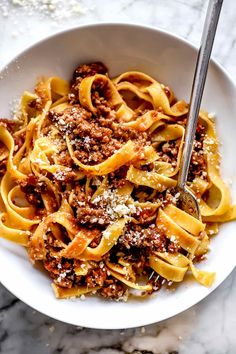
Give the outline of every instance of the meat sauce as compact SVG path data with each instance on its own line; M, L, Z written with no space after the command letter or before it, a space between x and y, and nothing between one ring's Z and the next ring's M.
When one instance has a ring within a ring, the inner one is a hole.
M129 140L134 141L141 151L146 146L151 144L150 136L145 132L138 132L133 129L122 127L116 124L116 112L110 105L106 97L110 93L104 94L106 90L99 81L92 89L92 101L97 110L98 114L94 115L79 104L78 95L80 84L83 78L97 74L107 75L107 69L101 62L78 66L73 75L69 97L69 101L73 106L66 108L63 112L49 111L48 118L58 129L62 137L66 134L69 138L75 152L75 156L84 164L91 165L99 164L111 156ZM154 279L150 275L150 268L145 263L145 256L154 251L175 253L181 249L174 240L168 240L160 229L155 224L156 212L147 207L142 210L135 209L131 211L132 217L139 219L140 225L129 223L124 233L110 252L109 257L116 261L117 253L127 260L132 262L133 266L149 277L155 291L163 285L163 278L159 277ZM100 241L104 230L114 219L114 215L110 211L115 206L111 203L109 195L103 200L94 201L91 197L97 185L101 184L101 178L97 177L90 186L90 193L86 192L83 180L76 180L76 175L72 171L75 167L66 149L61 151L58 162L68 167L68 173L59 176L51 174L50 178L63 195L67 196L67 184L69 183L73 194L70 198L70 205L73 210L78 227L85 227L99 232L89 246L96 247ZM126 287L118 280L111 276L105 264L106 254L99 263L90 261L86 275L78 275L76 271L80 261L51 255L51 250L60 249L60 245L56 241L50 229L45 240L47 253L44 265L54 282L62 287L70 288L74 286L87 286L95 289L99 287L98 293L107 298L120 299L126 297ZM198 125L189 176L190 180L199 175L206 170L206 163L202 154L203 142L205 132L202 124ZM30 175L27 180L20 183L21 188L25 193L28 202L40 209L42 205L42 194L46 188L43 182ZM160 145L158 149L160 160L170 163L175 167L179 150L180 141L176 140ZM124 166L116 171L109 174L108 179L112 194L116 189L121 187L125 184L128 167ZM164 206L173 200L171 192L167 190L163 193L156 193L153 197L153 202L159 202ZM134 188L132 196L135 200L140 200ZM40 106L40 102L30 102L31 107ZM142 192L149 195L152 191L144 187ZM151 166L141 167L148 170ZM0 172L2 167L0 163Z

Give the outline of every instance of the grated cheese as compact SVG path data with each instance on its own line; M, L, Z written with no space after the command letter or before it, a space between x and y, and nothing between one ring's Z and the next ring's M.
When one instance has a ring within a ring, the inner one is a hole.
M95 198L92 202L94 205L98 205L105 209L106 214L110 217L111 221L121 217L126 216L133 214L137 211L135 205L131 204L132 203L126 204L128 201L129 196L123 196L119 195L116 191L106 190L100 195Z
M66 2L63 0L2 0L0 4L0 9L4 17L8 17L11 11L15 12L19 9L21 9L28 13L26 15L30 16L34 15L36 12L41 15L45 16L50 17L55 20L64 19L72 17L76 15L84 15L88 10L94 8L89 8L84 5L83 1L79 0L67 0Z
M216 115L215 112L211 112L209 113L208 114L208 118L210 119L214 119Z
M60 26L62 20L68 20L72 18L77 18L84 15L89 11L93 11L95 8L94 1L76 0L66 0L68 1L60 0L0 0L0 14L5 18L10 17L14 20L14 29L11 33L12 37L15 38L23 34L26 31L20 27L20 21L18 24L18 14L23 13L28 17L32 17L36 15L43 19L44 18L50 18L53 25Z

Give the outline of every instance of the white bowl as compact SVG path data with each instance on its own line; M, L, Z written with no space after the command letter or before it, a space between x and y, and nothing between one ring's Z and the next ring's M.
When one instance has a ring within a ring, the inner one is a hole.
M128 70L138 69L152 76L171 87L179 98L189 99L192 80L196 57L196 49L185 41L165 32L152 28L123 24L98 24L100 25L85 26L65 31L36 44L21 54L5 68L1 74L0 87L0 110L1 116L9 117L10 113L11 103L15 98L20 96L25 89L32 90L37 78L41 75L59 75L66 79L70 78L75 67L79 64L98 60L104 62L108 67L112 76ZM236 262L235 252L236 244L236 222L230 222L221 226L219 234L212 240L211 251L206 262L199 265L205 269L216 271L217 275L214 285L210 288L206 288L194 282L184 282L173 292L162 291L147 300L140 301L114 302L88 297L83 302L79 299L73 300L57 300L50 286L51 282L48 275L31 266L24 248L0 239L0 280L5 287L20 299L35 309L56 319L76 325L94 328L104 328L108 329L125 328L144 325L160 321L177 314L195 304L207 296L228 276L235 266ZM236 197L236 174L235 161L236 141L235 137L236 127L236 88L227 74L217 63L211 61L202 106L210 112L216 112L218 134L222 143L222 171L226 181L232 180L232 194Z

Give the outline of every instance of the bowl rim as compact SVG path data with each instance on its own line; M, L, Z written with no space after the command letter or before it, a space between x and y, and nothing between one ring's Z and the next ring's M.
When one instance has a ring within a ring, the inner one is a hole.
M167 30L162 29L157 26L153 26L135 23L117 22L92 22L92 23L73 26L64 30L60 30L39 40L28 46L24 50L19 52L9 61L0 67L0 77L6 70L6 74L8 67L16 62L21 57L25 55L39 45L62 35L82 29L87 29L101 27L124 27L141 29L146 31L147 30L165 35L180 42L191 49L197 54L198 48L188 40ZM168 319L176 316L186 311L199 303L214 292L219 287L220 287L233 271L236 266L236 262L234 268L227 274L223 278L220 283L210 289L208 294L198 300L194 300L192 304L187 306L183 305L170 315L156 322L145 320L143 319L137 326L131 325L124 327L127 328L135 328L156 323L160 323ZM36 310L40 313L63 323L67 323L71 325L78 326L74 321L62 320L61 317L55 314L52 315L47 313L46 309L39 305L26 302L22 298L21 296L16 295L12 287L1 279L1 272L0 275L0 283L12 294L29 307ZM211 57L209 65L213 65L219 70L232 86L236 92L236 81L233 80L225 68L213 57ZM94 327L86 324L82 327L94 329L112 330L121 329L121 327L116 325L111 328L107 328L102 325Z
M123 26L133 28L140 28L146 30L150 30L155 32L159 32L165 35L176 39L186 45L192 49L197 53L198 47L194 44L193 44L187 39L177 34L175 34L169 31L156 26L141 24L134 22L132 23L115 21L113 22L109 22L103 21L105 22L92 22L92 23L76 25L63 30L59 30L52 34L48 35L37 41L27 46L24 50L19 52L13 57L8 61L0 67L0 76L8 67L8 66L12 64L18 60L18 58L24 55L29 51L33 49L39 45L47 41L60 36L60 35L69 33L77 30L82 29L97 27L121 27ZM212 55L211 55L209 64L217 67L227 78L236 90L236 80L232 79L230 75L223 65L219 63L219 61Z

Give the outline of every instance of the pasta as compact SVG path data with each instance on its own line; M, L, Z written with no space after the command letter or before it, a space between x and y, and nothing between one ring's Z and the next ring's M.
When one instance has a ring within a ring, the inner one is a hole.
M175 189L184 139L188 105L185 101L177 101L171 89L139 71L126 72L111 80L106 67L101 63L93 63L79 66L74 72L71 84L58 77L42 78L35 88L35 93L24 92L17 118L13 121L0 119L0 196L0 236L25 247L32 262L41 261L53 281L53 288L57 298L77 297L95 293L104 297L123 301L133 294L144 296L152 294L163 286L184 281L185 274L190 272L197 282L207 287L213 283L215 274L195 268L196 263L207 256L210 238L217 233L219 224L236 218L236 206L231 206L229 190L221 178L219 171L220 159L214 121L204 110L200 112L187 185L198 198L201 212L200 221L178 208L178 194Z

